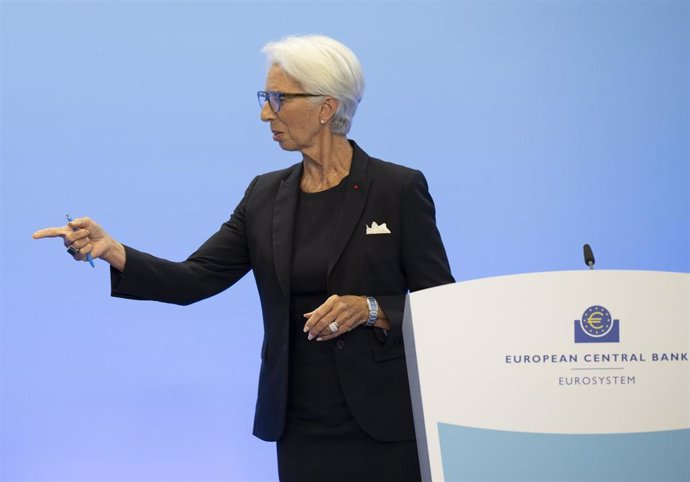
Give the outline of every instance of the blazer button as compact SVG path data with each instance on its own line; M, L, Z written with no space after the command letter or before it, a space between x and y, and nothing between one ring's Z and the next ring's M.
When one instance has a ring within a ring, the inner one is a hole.
M337 340L336 342L336 346L338 349L342 349L344 348L346 344L344 340Z

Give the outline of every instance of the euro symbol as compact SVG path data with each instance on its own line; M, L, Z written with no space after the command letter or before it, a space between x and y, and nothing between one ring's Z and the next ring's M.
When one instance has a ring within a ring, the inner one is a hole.
M593 329L598 330L602 328L601 321L602 321L603 313L598 311L596 312L591 313L587 320L587 322Z

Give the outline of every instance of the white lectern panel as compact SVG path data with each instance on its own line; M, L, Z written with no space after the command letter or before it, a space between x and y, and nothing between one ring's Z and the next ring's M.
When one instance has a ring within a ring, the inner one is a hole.
M530 274L475 280L413 293L409 296L405 322L405 340L418 436L423 469L430 480L533 480L627 480L633 474L638 481L649 475L654 480L690 480L690 364L687 359L690 343L690 274L624 271L579 271Z

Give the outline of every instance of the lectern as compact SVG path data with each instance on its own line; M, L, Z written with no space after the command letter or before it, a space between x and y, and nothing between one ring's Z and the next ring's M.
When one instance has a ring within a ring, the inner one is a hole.
M424 481L608 480L690 481L690 274L684 273L598 270L536 273L474 280L415 292L408 296L403 330L422 471Z

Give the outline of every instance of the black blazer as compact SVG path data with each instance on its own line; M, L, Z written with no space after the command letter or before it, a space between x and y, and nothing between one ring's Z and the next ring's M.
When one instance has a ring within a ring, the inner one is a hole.
M343 393L355 419L371 437L384 441L412 440L414 431L401 328L406 292L454 282L443 245L435 223L435 208L424 177L421 172L370 157L351 140L354 151L350 174L346 180L344 206L337 222L335 241L330 250L327 282L328 294L370 295L376 297L393 326L386 339L377 337L372 329L361 327L341 335L332 343ZM279 440L284 428L288 378L291 259L295 211L299 192L302 167L300 163L285 169L258 176L252 181L230 219L184 262L172 262L126 247L126 267L122 274L111 268L112 295L125 298L153 300L186 305L219 293L233 284L251 269L254 273L263 311L264 339L253 434L264 440ZM387 226L390 234L365 234L374 221Z

